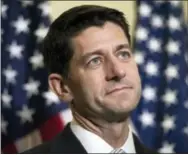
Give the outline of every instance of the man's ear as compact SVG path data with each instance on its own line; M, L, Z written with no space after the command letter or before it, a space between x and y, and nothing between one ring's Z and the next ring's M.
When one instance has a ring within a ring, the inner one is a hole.
M61 75L54 73L53 73L49 75L48 80L49 85L51 90L62 100L66 102L68 102L72 101L73 97L72 93L68 86L65 82L65 81Z

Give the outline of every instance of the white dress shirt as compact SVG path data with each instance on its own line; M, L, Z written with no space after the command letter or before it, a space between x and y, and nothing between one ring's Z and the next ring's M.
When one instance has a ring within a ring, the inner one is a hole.
M110 152L115 149L111 146L105 141L102 138L95 134L85 129L78 124L74 121L72 121L70 125L71 129L77 138L81 143L87 152L88 153L110 153ZM122 149L127 153L136 153L135 148L134 142L133 140L133 136L131 130L130 131L129 129L128 137L126 141L121 148ZM130 127L128 128L130 129Z

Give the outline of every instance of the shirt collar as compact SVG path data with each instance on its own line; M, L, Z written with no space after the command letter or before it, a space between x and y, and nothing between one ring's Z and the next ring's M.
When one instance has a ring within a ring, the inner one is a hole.
M114 148L111 146L105 141L102 138L95 134L85 129L74 121L72 121L70 126L72 131L84 147L86 149L87 153L110 153ZM122 147L119 148L123 149L126 153L136 153L134 144L133 137L131 130L130 131L129 129L128 137L126 141ZM130 129L130 127L128 128Z

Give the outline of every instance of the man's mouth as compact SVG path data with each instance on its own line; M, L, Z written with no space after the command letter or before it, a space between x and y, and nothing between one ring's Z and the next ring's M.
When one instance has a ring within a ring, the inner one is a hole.
M107 95L118 92L123 91L127 89L131 89L133 88L129 86L125 86L123 87L115 88L107 92L106 95Z

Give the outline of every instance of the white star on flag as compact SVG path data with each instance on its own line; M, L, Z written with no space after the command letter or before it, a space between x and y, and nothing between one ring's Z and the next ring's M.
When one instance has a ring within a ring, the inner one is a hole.
M185 53L185 60L188 65L188 53Z
M25 7L33 5L33 2L35 1L27 0L20 0L21 4L22 2L23 7Z
M180 25L180 21L177 17L171 16L170 16L168 20L168 27L169 27L171 31L180 30L181 26Z
M151 22L153 27L156 28L160 28L164 26L164 22L161 16L157 15L152 15L152 17Z
M185 76L185 81L188 87L188 74L186 78Z
M30 78L28 82L29 83L24 84L24 87L23 85L24 90L26 90L27 95L29 98L33 95L37 95L39 93L38 89L40 89L38 87L40 86L40 82L38 81L36 81L31 78Z
M165 75L170 82L172 79L178 79L179 78L178 71L178 67L170 64L169 63L165 71Z
M173 0L169 1L170 3L173 7L177 7L181 5L181 1Z
M136 32L136 37L138 41L144 41L148 39L148 30L146 28L140 27L139 27Z
M188 125L183 128L183 133L187 135L185 136L188 136Z
M148 76L157 76L159 74L158 71L159 69L158 64L152 61L148 61L145 68L145 72L146 72Z
M186 100L184 104L185 108L187 108L188 110L188 100L187 101Z
M175 90L173 91L169 89L168 88L165 92L165 93L162 97L162 99L168 108L169 107L172 105L178 104L177 103L177 92Z
M40 68L44 67L43 56L42 54L37 51L35 51L34 55L29 58L29 62L32 64L32 68L35 70L39 68Z
M137 51L136 51L134 55L134 58L137 64L140 65L144 63L144 56L143 52Z
M156 100L156 89L150 86L146 86L143 91L143 96L146 102L147 100L148 102Z
M1 9L1 17L5 18L7 16L6 11L7 13L8 6L4 4L2 4Z
M4 120L3 116L1 116L1 132L5 134L7 133L7 130L8 122Z
M160 153L174 153L174 150L175 144L171 143L171 145L169 142L165 141L164 143L163 141L163 144L161 148L159 150Z
M141 115L139 116L139 120L141 123L143 128L149 127L153 127L155 124L154 117L155 119L155 114L152 112L146 111L148 110L143 110Z
M1 31L1 37L4 33L4 30L2 28Z
M35 110L34 109L30 109L26 106L28 105L23 105L22 110L18 110L16 114L18 115L16 116L19 116L21 120L21 124L22 122L23 124L27 122L31 122L30 123L33 121L32 116L35 112Z
M180 54L180 43L178 41L170 40L166 46L166 49L169 55L171 56L177 54L177 55Z
M40 9L41 9L43 17L44 16L48 16L51 12L51 8L48 4L48 2L44 2L42 3L37 7Z
M168 133L170 130L174 130L176 126L175 123L175 116L173 116L165 115L163 121L161 125L164 131L164 133Z
M60 101L57 95L50 90L48 91L43 93L43 96L46 100L47 105L49 106L53 104L53 103L58 104L60 103Z
M142 17L149 17L151 14L151 8L148 4L144 3L143 3L140 5L139 12Z
M155 38L150 38L148 42L147 41L148 44L147 45L149 49L153 52L161 52L161 44L160 40L159 40Z
M10 104L12 100L12 96L8 94L8 90L6 88L3 92L2 97L2 103L5 108L11 108L11 104Z
M10 58L12 59L13 58L21 59L22 57L22 53L20 53L24 50L24 46L22 45L17 44L16 41L14 41L9 45L7 46L7 50L8 50L10 54Z
M48 31L48 27L47 27L42 24L40 24L38 28L35 32L35 34L37 38L38 41L41 41L46 35Z
M16 29L16 33L18 34L22 32L28 33L29 32L29 28L30 20L28 19L24 19L23 16L19 16L17 20L13 22L12 23L12 24L15 28Z
M17 74L16 70L13 70L11 66L8 66L7 68L3 70L3 74L6 78L6 82L9 83L15 84L16 82L16 80L15 79L18 74Z

